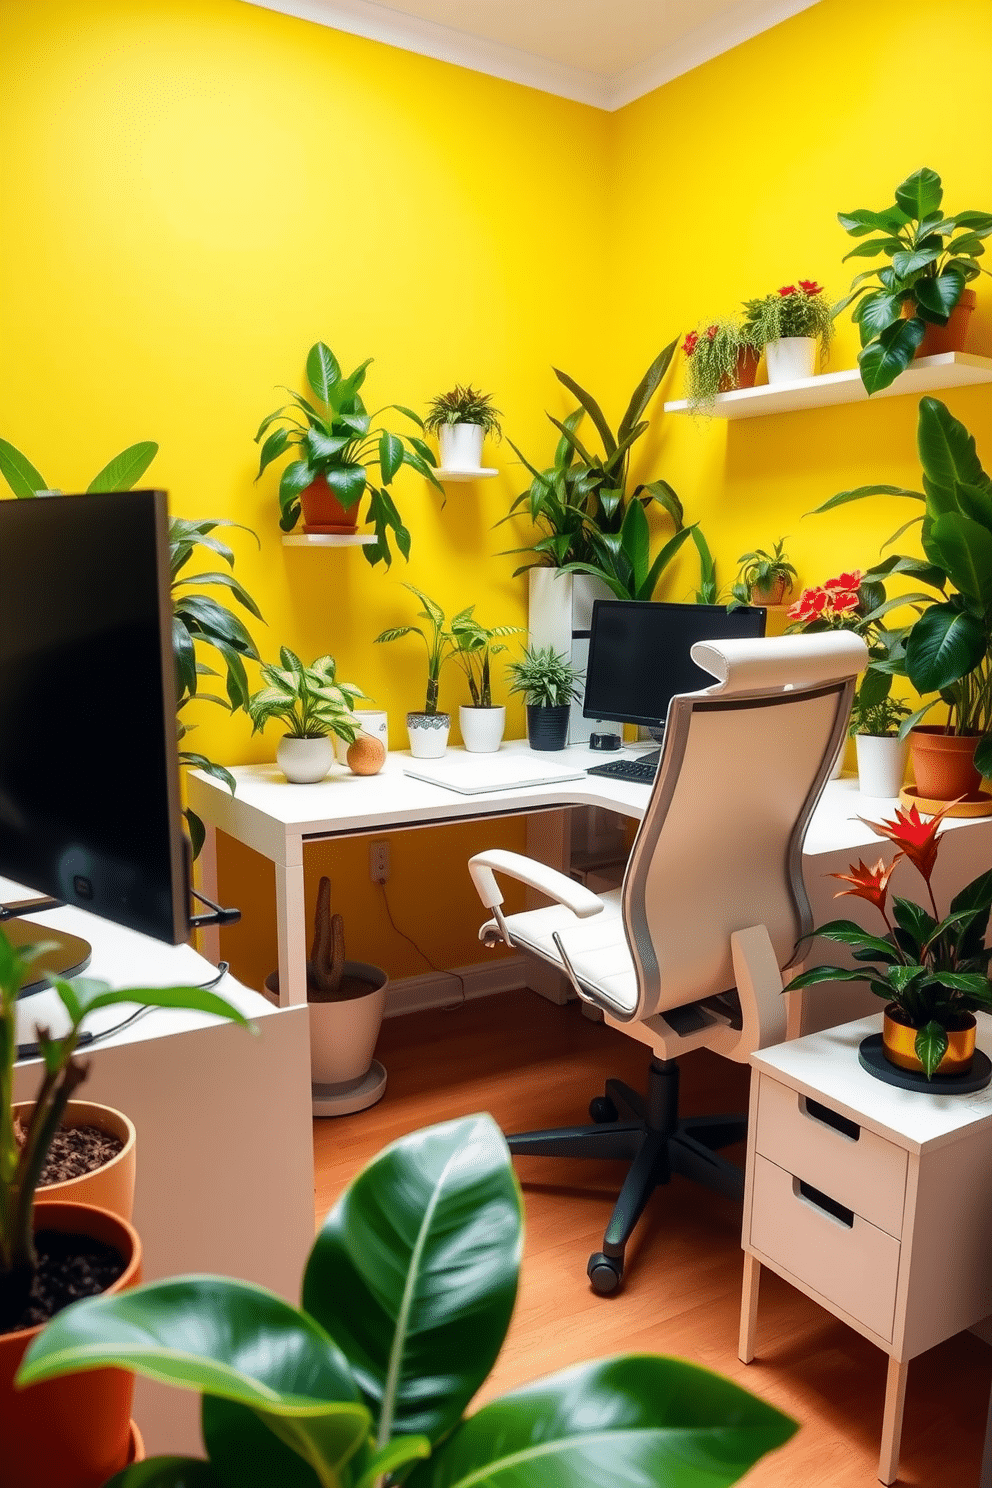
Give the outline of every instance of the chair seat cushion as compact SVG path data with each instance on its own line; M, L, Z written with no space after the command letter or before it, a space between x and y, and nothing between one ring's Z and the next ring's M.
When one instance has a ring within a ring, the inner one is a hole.
M559 933L574 971L581 985L618 1009L633 1011L637 1004L636 976L624 930L621 907L621 891L617 889L602 895L603 912L580 921L567 907L556 905L508 916L506 921L515 945L563 970L563 964L552 935Z

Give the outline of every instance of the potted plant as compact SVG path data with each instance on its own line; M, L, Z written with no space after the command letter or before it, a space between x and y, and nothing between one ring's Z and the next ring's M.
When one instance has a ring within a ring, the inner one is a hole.
M501 438L500 412L493 404L492 396L468 386L456 384L453 389L432 398L424 423L424 430L438 438L440 453L440 466L444 471L476 472L481 468L484 439L487 435L497 440Z
M130 1221L132 1216L135 1180L136 1134L133 1123L123 1112L96 1102L69 1099L54 1133L38 1180L37 1195L41 1202L65 1202L94 1205ZM33 1101L15 1103L12 1109L15 1137L20 1148L25 1146L34 1107Z
M205 1461L172 1456L120 1474L107 1488L133 1488L154 1481L164 1488L220 1488L220 1484L334 1484L356 1488L400 1480L413 1488L446 1488L477 1483L578 1488L610 1478L631 1483L697 1483L726 1488L793 1433L796 1423L728 1381L696 1365L642 1353L580 1364L464 1413L495 1363L513 1312L522 1248L521 1198L505 1141L490 1116L475 1115L400 1137L350 1183L318 1234L303 1276L301 1308L239 1280L197 1276L153 1282L124 1297L84 1302L56 1320L31 1349L20 1376L24 1382L48 1379L73 1367L112 1364L201 1391Z
M942 207L943 190L940 175L928 168L921 168L896 187L894 204L880 211L861 209L838 214L838 220L851 237L862 239L844 258L886 258L886 264L856 275L848 295L835 308L835 314L853 304L852 317L859 329L862 348L858 358L862 381L869 395L890 385L915 357L963 348L976 296L966 285L982 272L977 261L984 252L983 240L992 232L992 214L972 210L945 216Z
M428 674L424 709L407 712L407 726L411 753L418 758L441 758L445 754L450 730L450 713L438 711L439 681L442 666L455 653L456 643L453 631L445 630L445 613L438 604L412 585L404 584L419 599L423 607L418 613L427 623L427 630L417 625L394 627L381 632L375 639L376 644L391 642L411 634L419 635L426 647L428 662ZM471 607L454 618L452 626L459 624L471 613Z
M795 568L784 553L784 537L775 541L772 552L760 549L744 553L738 560L739 566L738 577L732 588L733 597L740 603L764 607L780 605L791 591L793 579L797 576Z
M871 934L850 920L830 921L815 933L850 948L859 964L855 969L827 966L814 967L793 978L785 992L828 982L862 982L886 1002L882 1044L886 1060L899 1068L924 1074L928 1083L935 1075L965 1075L970 1069L975 1047L975 1009L992 1009L992 986L988 978L991 950L984 945L992 900L992 872L984 873L954 896L943 918L934 897L931 879L940 843L938 830L946 809L925 822L914 804L908 812L896 808L896 821L866 822L875 833L894 842L899 851L887 868L881 858L872 868L861 862L848 873L831 875L853 886L838 893L863 898L878 910L885 924L885 938ZM913 864L925 882L929 906L894 896L891 917L887 911L888 881L895 865L903 857Z
M536 648L527 647L521 660L509 664L507 671L511 680L510 693L522 693L526 700L528 740L531 750L556 751L565 748L571 702L582 697L581 674L565 656L555 652L552 647Z
M712 410L717 394L736 389L754 386L761 348L752 343L750 330L735 321L721 320L688 333L681 347L686 358L686 389L689 406L694 411L708 412Z
M289 727L277 747L277 762L290 783L314 783L324 779L334 761L333 736L354 743L359 728L353 715L354 701L366 695L353 684L336 682L336 661L329 655L322 656L306 667L288 647L281 647L279 666L262 664L261 674L267 685L249 696L247 709L253 723L253 732L260 732L270 720L279 719Z
M302 512L305 532L350 534L357 530L359 502L368 495L365 520L374 526L375 542L362 548L368 563L391 563L390 530L403 557L409 557L410 539L389 489L398 470L407 464L442 491L434 474L435 458L429 446L416 435L394 433L383 427L374 427L360 394L371 358L345 377L333 352L321 341L312 346L306 361L307 382L318 406L291 390L292 403L280 407L262 421L254 442L263 440L256 482L270 463L290 450L297 456L283 469L279 488L280 526L286 533L294 529ZM413 411L400 405L387 405L411 420L422 431L423 423ZM378 485L371 480L369 471L378 467Z
M497 638L519 633L519 627L501 626L488 629L474 618L474 604L453 619L451 628L455 643L454 658L465 674L472 700L470 705L459 705L459 722L464 746L469 752L497 753L501 743L505 726L505 705L493 706L491 688L491 657L505 651L506 647L497 642Z
M745 319L742 331L752 346L764 349L769 383L792 382L813 376L818 366L817 345L819 341L819 366L826 360L833 332L833 311L827 302L824 288L812 280L800 280L795 284L784 285L777 292L744 302Z
M101 1371L22 1394L13 1392L13 1379L25 1351L48 1317L79 1295L78 1285L96 1290L133 1286L140 1269L140 1243L134 1229L119 1215L87 1203L50 1202L38 1185L51 1145L74 1091L86 1077L87 1068L75 1055L84 1022L97 1009L126 1003L198 1010L245 1023L241 1014L221 997L203 988L113 989L103 982L81 978L69 983L53 977L52 984L65 1011L66 1031L57 1037L41 1027L36 1032L42 1063L39 1091L29 1115L12 1104L14 1063L17 1056L17 997L44 945L14 948L0 930L0 1423L4 1488L91 1488L125 1465L130 1448L130 1405L133 1380L129 1376Z
M889 799L898 798L904 780L909 748L908 738L899 737L900 726L911 710L908 706L888 695L877 699L859 689L854 701L849 732L855 739L860 790L865 796Z

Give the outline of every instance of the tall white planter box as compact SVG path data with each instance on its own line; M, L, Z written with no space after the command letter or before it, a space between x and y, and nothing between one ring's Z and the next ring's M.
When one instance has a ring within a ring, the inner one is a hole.
M616 598L603 581L591 575L565 573L558 569L541 567L529 569L529 644L531 648L551 646L559 653L570 657L572 665L580 669L584 676L587 667L593 602L597 599ZM568 744L587 743L597 721L583 718L581 700L572 704L567 739Z

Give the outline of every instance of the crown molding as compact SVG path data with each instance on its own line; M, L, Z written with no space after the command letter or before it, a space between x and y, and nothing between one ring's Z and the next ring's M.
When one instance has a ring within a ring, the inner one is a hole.
M569 66L514 47L403 13L371 0L242 0L249 4L422 55L612 112L813 5L820 0L742 0L729 11L706 22L638 64L614 76Z

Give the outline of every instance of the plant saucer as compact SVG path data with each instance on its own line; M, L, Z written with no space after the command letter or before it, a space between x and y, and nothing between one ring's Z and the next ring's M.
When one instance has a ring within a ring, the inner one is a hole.
M992 815L992 796L982 789L954 803L946 813L950 818L980 818ZM929 815L934 815L947 808L947 801L922 796L914 786L904 786L900 793L900 805L907 809L915 805L919 811Z

